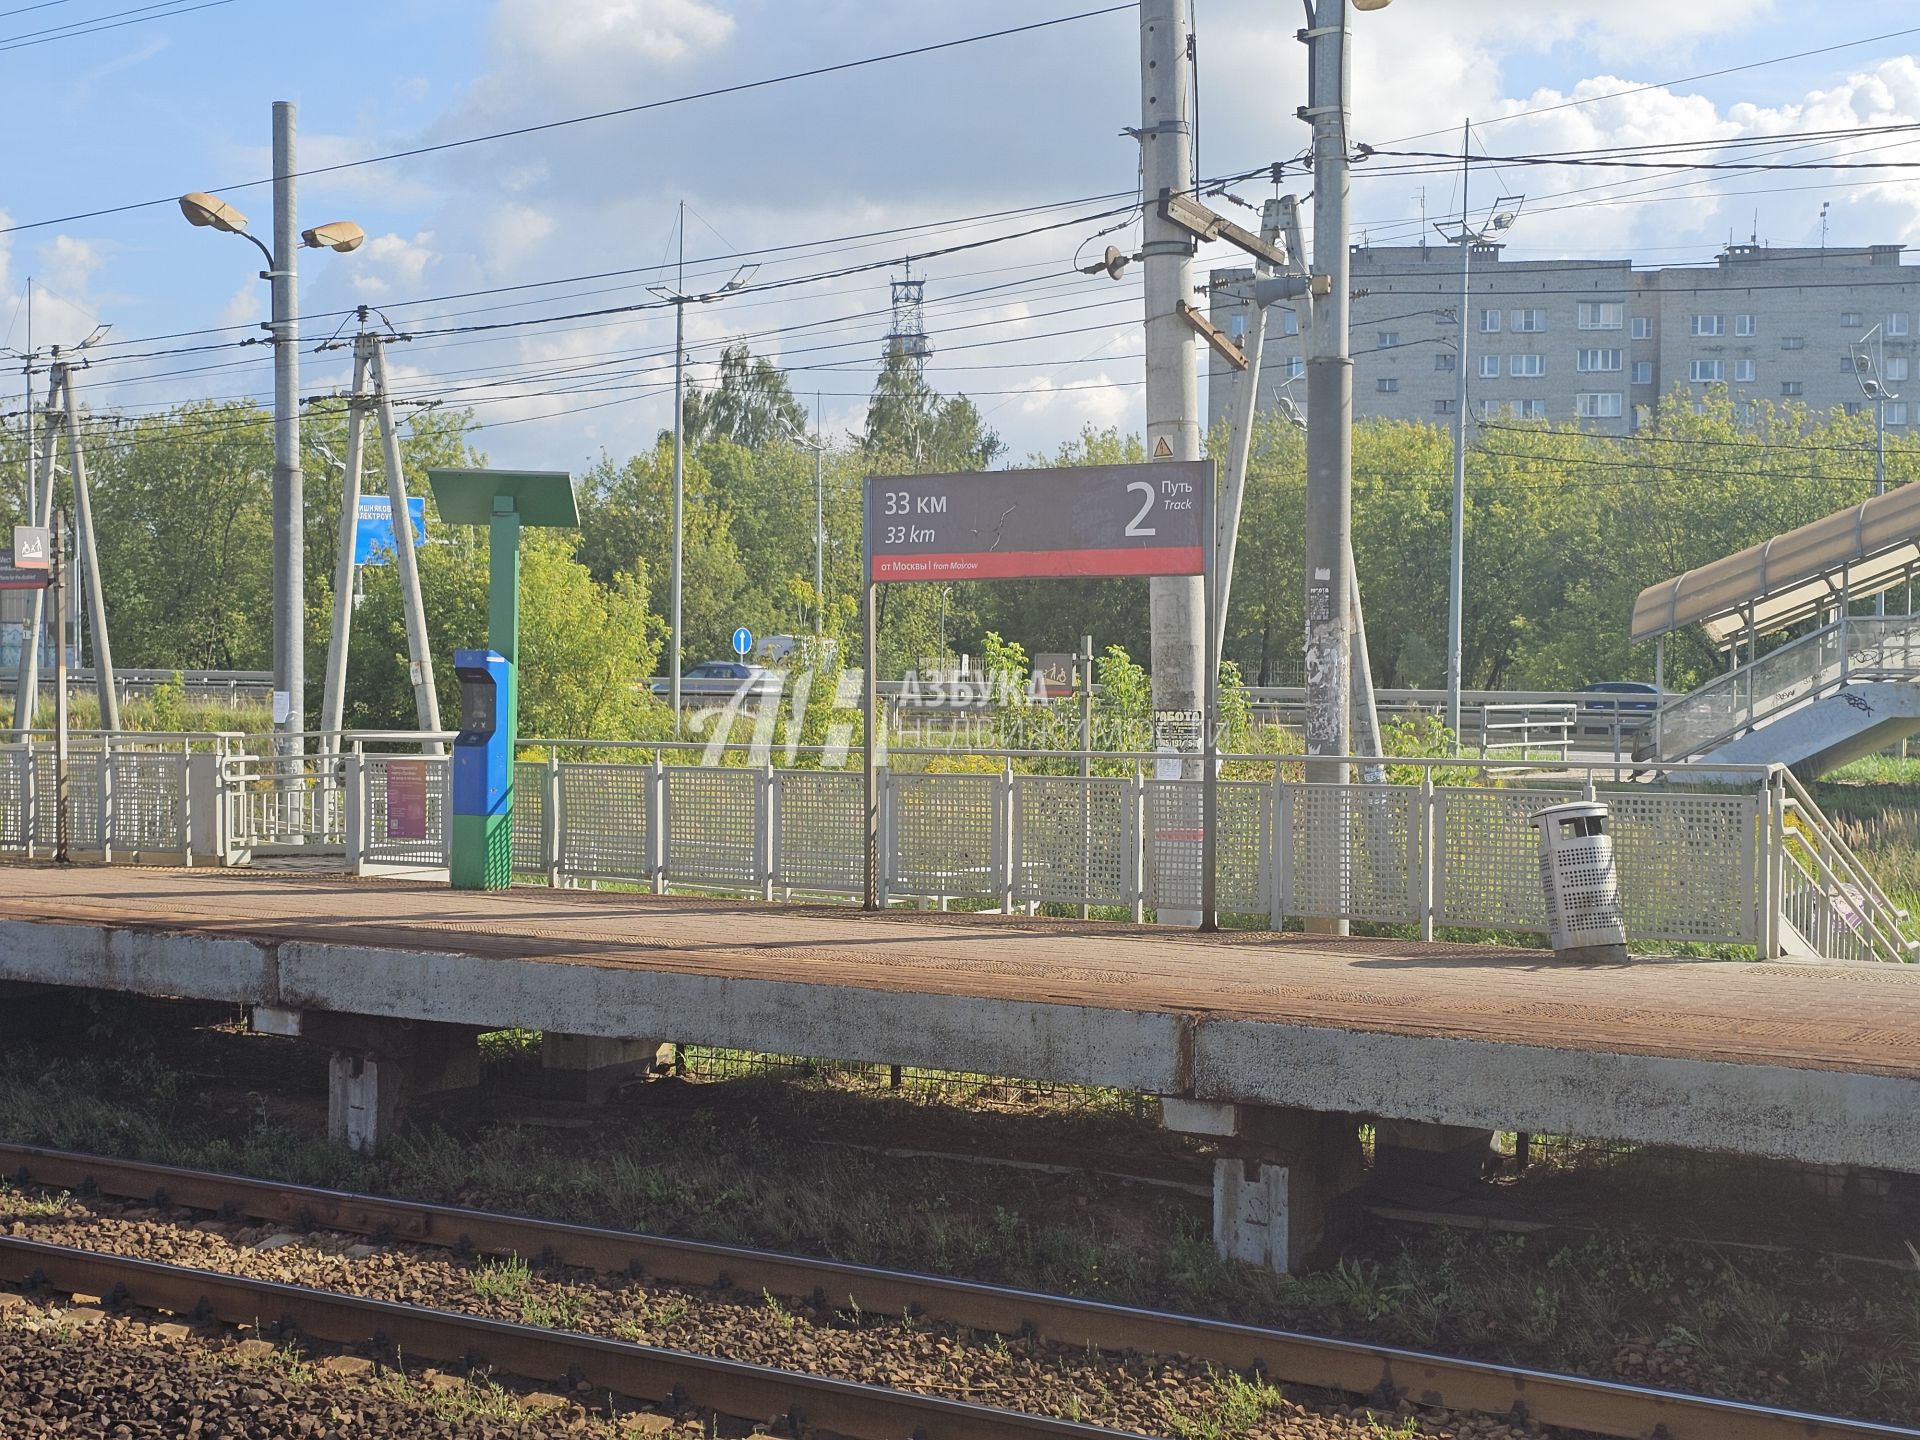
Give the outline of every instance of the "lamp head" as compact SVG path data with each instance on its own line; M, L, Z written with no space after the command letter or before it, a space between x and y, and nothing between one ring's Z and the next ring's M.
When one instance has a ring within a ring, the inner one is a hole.
M1355 9L1365 12L1369 12L1381 10L1387 7L1391 0L1352 0Z
M350 221L336 221L326 223L303 231L301 237L302 244L308 248L326 248L341 253L348 253L360 247L365 241L365 233L360 226Z
M247 218L229 203L204 192L190 192L180 198L178 203L185 218L195 227L209 227L228 233L247 234Z

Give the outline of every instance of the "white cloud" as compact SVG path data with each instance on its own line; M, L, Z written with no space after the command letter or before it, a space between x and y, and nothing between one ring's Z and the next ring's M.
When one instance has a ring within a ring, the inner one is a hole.
M358 293L380 299L396 293L410 298L421 290L426 270L440 255L432 248L433 232L420 231L410 240L394 233L371 237L357 254L357 262L352 268L352 286Z
M551 67L587 61L597 65L613 63L673 64L722 45L734 31L734 18L703 0L550 0L502 0L495 11L495 42L503 54Z

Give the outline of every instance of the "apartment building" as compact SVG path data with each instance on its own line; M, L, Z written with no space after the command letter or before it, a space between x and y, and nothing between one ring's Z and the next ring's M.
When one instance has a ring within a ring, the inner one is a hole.
M1914 370L1920 325L1920 265L1902 265L1903 245L1787 250L1750 244L1728 246L1711 265L1635 270L1627 260L1509 261L1497 244L1484 244L1471 254L1465 357L1469 410L1480 418L1539 419L1625 434L1647 423L1656 399L1681 386L1699 397L1722 385L1738 400L1799 404L1815 411L1866 407L1849 347L1880 326L1887 388L1901 397L1887 404L1888 429L1904 434L1920 423L1920 376ZM1356 415L1452 425L1455 403L1461 256L1454 246L1353 249L1351 338ZM1304 361L1297 316L1271 307L1259 396L1263 410L1285 397L1305 413ZM1250 275L1248 269L1213 270L1212 321L1230 336L1244 338L1251 307L1222 294L1217 286ZM1209 350L1209 425L1228 414L1235 388L1233 368Z

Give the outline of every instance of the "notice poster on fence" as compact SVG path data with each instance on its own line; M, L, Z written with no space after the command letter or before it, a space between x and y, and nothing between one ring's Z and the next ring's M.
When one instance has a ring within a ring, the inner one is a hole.
M385 833L387 839L424 840L427 836L426 761L394 759L386 762L385 809Z

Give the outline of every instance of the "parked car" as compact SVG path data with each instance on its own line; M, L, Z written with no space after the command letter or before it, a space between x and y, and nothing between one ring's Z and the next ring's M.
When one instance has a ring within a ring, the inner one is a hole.
M1659 705L1662 691L1656 686L1647 682L1604 681L1587 684L1578 692L1582 697L1581 733L1588 735L1610 735L1617 724L1623 735L1633 734L1650 723Z
M778 677L763 666L737 661L711 661L696 665L682 672L681 691L683 700L718 701L758 699L779 685ZM652 681L650 688L654 695L665 698L671 695L671 679L663 678Z

